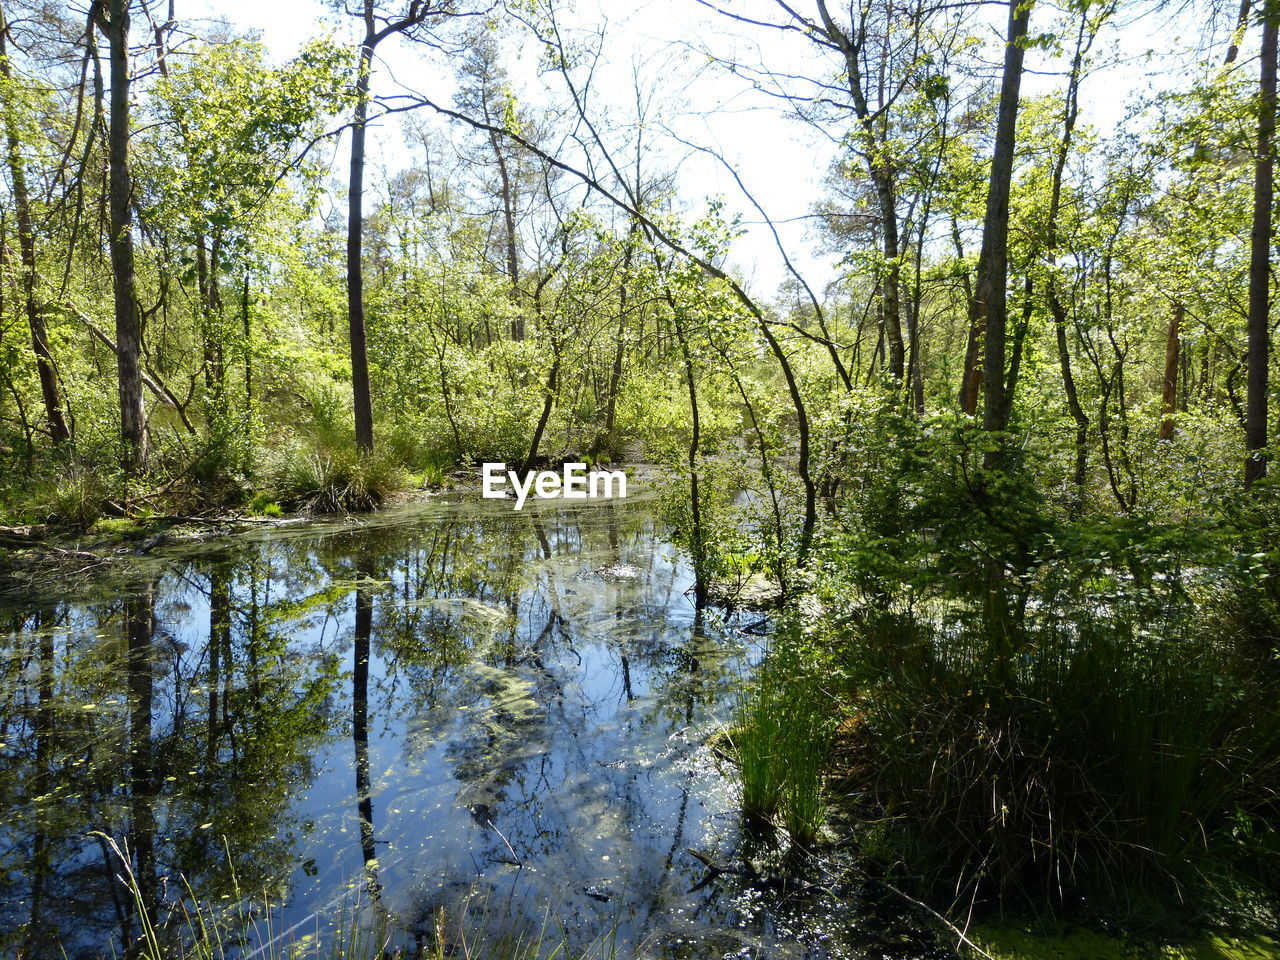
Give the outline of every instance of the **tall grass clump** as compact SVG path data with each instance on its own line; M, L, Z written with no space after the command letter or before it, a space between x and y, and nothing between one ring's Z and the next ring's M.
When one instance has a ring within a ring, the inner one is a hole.
M1221 643L1190 628L1152 636L1138 622L1120 615L1044 627L1018 637L1010 670L1005 674L995 645L982 629L899 623L896 617L875 617L862 630L862 686L856 697L864 746L870 750L875 802L893 821L902 859L931 881L954 887L956 878L1029 900L1093 898L1124 906L1126 898L1168 893L1213 879L1241 819L1262 816L1253 787L1275 778L1279 740L1272 699L1277 691L1248 691L1233 674L1229 653Z
M49 478L35 494L36 507L41 519L79 531L87 530L97 520L102 517L109 497L108 486L100 474L89 469L74 467L65 473Z
M266 455L264 482L273 498L287 509L320 513L340 513L370 510L379 506L407 485L408 477L402 461L390 447L382 444L372 452L357 449L353 441L347 402L331 384L310 388L302 397L306 415L295 436L288 438Z
M739 765L742 814L749 831L768 831L779 820L795 844L804 848L816 842L827 812L823 780L835 726L836 705L825 685L790 639L780 640L764 658L751 684L736 706L735 723L729 736Z
M288 446L275 455L269 483L279 502L291 509L325 513L337 513L368 510L379 506L406 485L406 472L393 456L381 452L365 453L348 446L321 447L301 443Z

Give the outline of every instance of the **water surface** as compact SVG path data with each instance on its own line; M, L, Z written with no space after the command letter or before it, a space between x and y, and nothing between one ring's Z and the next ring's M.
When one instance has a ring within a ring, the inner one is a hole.
M623 954L680 957L843 955L852 922L831 890L773 888L721 875L711 883L688 847L728 858L740 847L732 784L706 740L726 719L760 642L731 619L694 611L690 570L670 543L649 499L627 501L531 504L518 514L501 502L433 503L350 523L307 524L159 551L85 587L79 597L10 598L0 610L0 803L0 947L13 956L91 958L125 954L147 915L162 919L186 898L229 907L265 895L277 906L241 952L328 931L337 916L387 916L408 944L443 932L447 940L548 929L580 949L605 935ZM125 865L112 846L125 852L137 897L121 881Z

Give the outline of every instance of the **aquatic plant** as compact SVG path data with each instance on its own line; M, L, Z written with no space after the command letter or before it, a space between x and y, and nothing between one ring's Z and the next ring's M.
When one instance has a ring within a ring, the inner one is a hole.
M822 784L838 711L828 689L814 671L814 664L803 656L789 638L782 637L765 656L755 678L737 704L735 724L729 735L739 766L742 812L749 830L767 831L779 817L793 842L805 848L814 842L825 819L827 804Z
M781 805L786 773L782 744L784 739L785 714L783 700L776 676L772 671L762 669L737 704L735 712L736 722L728 736L738 765L741 792L740 804L746 827L757 832L769 829Z

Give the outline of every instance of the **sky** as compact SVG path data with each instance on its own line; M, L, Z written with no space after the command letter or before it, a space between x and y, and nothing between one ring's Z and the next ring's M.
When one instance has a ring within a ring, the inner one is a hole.
M730 260L755 294L772 295L788 271L759 215L720 161L662 134L665 127L685 141L715 150L734 167L747 189L774 222L791 259L816 290L835 276L837 256L821 250L809 217L838 146L831 138L787 116L777 99L751 90L747 83L708 61L707 52L800 74L813 73L812 48L803 38L740 27L693 0L579 0L567 23L585 30L604 26L603 52L593 83L593 111L604 128L629 115L635 76L654 91L655 109L664 118L654 140L657 161L677 169L680 194L689 210L700 210L708 197L723 197L728 211L740 215L748 233L735 244ZM1120 17L1096 48L1097 67L1083 85L1081 121L1108 132L1122 128L1135 97L1185 82L1187 63L1199 62L1187 52L1208 41L1225 50L1225 36L1212 36L1203 17L1176 18L1147 12L1147 5L1123 0ZM330 31L354 40L355 24L333 14L322 0L178 0L178 17L192 21L213 17L229 20L237 29L258 31L275 58L286 59L311 37ZM372 87L377 94L408 88L447 104L455 91L447 62L395 37L381 45ZM392 172L412 162L397 120L387 120L369 134L369 165ZM1028 57L1024 93L1032 95L1060 90L1063 65L1034 50ZM536 104L552 95L547 86L558 79L537 77L535 51L525 50L513 75L521 99ZM991 22L984 24L992 77L998 71L1003 21L994 7ZM770 0L719 0L736 11L767 14L774 8ZM1043 3L1036 9L1032 29L1046 29L1054 11Z

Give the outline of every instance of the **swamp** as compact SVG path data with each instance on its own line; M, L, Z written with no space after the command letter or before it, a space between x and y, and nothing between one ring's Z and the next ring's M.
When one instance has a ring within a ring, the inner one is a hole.
M1273 960L1280 958L1280 508L1277 437L1275 170L1280 0L82 0L0 0L0 959L79 960Z

